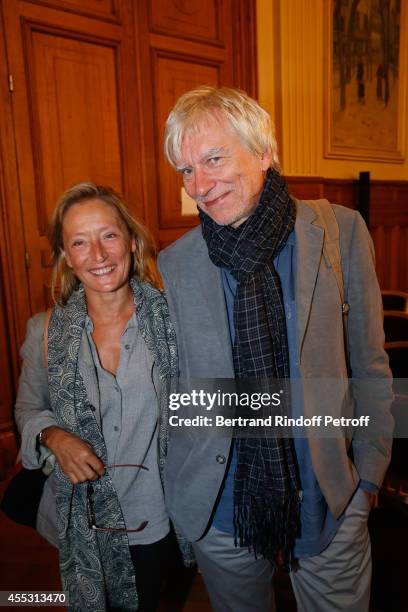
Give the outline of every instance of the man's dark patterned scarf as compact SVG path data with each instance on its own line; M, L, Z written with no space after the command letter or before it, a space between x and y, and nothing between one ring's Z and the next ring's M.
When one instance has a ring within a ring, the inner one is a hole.
M238 229L219 225L200 210L203 235L208 247L210 259L216 266L227 268L238 281L234 304L235 340L233 350L235 377L246 381L258 391L265 391L269 380L289 378L289 355L284 307L280 280L273 262L284 246L295 224L296 208L288 193L286 184L277 172L268 170L260 202L252 215ZM297 469L292 439L272 437L266 430L263 438L234 437L238 460L234 480L234 518L235 540L241 546L248 546L256 555L262 555L274 565L279 553L285 566L289 565L299 522L299 499Z

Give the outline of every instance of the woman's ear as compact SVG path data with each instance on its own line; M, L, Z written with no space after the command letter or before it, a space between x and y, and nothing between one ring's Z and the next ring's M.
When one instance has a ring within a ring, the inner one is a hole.
M66 263L69 268L72 268L71 261L69 256L64 249L60 249L60 253L61 257L65 259Z
M132 237L130 245L131 252L134 253L135 253L136 249L136 241L135 237Z

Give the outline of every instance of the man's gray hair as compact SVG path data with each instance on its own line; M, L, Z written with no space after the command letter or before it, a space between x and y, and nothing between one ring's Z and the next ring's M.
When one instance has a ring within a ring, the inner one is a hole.
M271 167L280 172L280 167L274 125L270 115L258 103L243 91L226 87L217 88L209 86L203 86L183 94L178 100L170 113L165 126L164 143L164 151L167 158L172 165L176 168L181 158L181 148L184 135L189 131L198 129L203 120L209 117L219 119L224 116L240 138L243 144L250 152L259 157L263 156L269 148L272 154Z

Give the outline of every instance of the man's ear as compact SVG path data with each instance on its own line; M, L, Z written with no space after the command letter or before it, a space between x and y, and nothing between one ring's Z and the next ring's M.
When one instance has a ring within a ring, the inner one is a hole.
M270 167L272 159L272 152L270 147L268 147L261 157L261 168L264 173L269 167Z

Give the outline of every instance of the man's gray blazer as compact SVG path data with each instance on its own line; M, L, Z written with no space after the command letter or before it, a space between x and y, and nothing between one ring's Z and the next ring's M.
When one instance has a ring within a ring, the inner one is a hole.
M325 438L312 436L309 441L313 467L321 489L333 515L337 517L342 513L361 479L380 485L389 462L393 422L390 412L392 397L390 372L384 345L381 296L375 272L372 242L364 222L358 212L339 206L333 206L340 230L340 243L346 299L349 305L348 327L349 360L353 378L365 380L363 393L357 391L351 409L354 416L369 415L376 428L371 430L356 429L350 437ZM233 378L234 374L228 321L220 269L211 263L199 226L159 254L159 266L164 282L171 315L177 334L180 364L180 379L199 378ZM324 230L319 217L306 202L297 202L297 215L295 227L295 290L300 371L305 384L309 380L335 381L330 390L330 414L341 415L344 410L344 400L347 395L347 366L345 357L341 300L335 277L323 254ZM165 488L169 512L175 524L188 539L195 541L203 535L208 524L225 474L231 441L231 435L223 437L184 428L182 434L171 428L171 437L167 461ZM305 417L325 412L326 391L321 387L322 402L316 407L316 385L312 385L313 394L306 385L303 392Z

